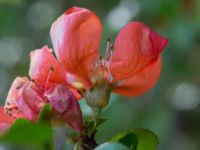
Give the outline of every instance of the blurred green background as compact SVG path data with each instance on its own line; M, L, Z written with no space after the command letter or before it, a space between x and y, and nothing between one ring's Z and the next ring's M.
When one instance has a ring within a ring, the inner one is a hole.
M0 95L1 103L3 106L9 87L16 76L24 76L28 75L29 61L29 51L42 47L45 43L52 47L49 32L52 22L66 10L73 6L85 7L95 12L101 19L104 27L104 31L101 43L101 49L103 53L106 47L106 36L110 35L112 41L114 41L116 35L121 28L127 23L132 20L137 20L146 23L153 29L169 39L169 43L163 54L163 69L161 77L157 85L151 91L140 97L124 97L113 94L110 104L103 112L102 117L109 120L99 128L97 135L98 142L101 142L122 130L136 128L147 128L152 130L156 133L160 140L159 150L200 150L200 67L200 0L109 0L17 0L0 0ZM89 110L82 100L83 110L85 115L89 114ZM0 150L4 150L4 146L0 146Z

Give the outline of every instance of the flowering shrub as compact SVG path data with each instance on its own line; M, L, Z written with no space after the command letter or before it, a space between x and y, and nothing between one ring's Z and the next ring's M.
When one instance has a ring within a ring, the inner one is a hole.
M162 66L161 52L167 44L168 40L153 31L146 25L140 22L130 22L119 32L113 45L109 37L104 58L99 53L99 48L102 31L102 26L100 20L94 13L89 10L84 8L72 7L62 15L52 24L50 33L56 57L53 54L53 50L45 46L40 49L32 51L30 55L31 60L29 72L30 80L26 77L18 77L14 80L7 97L4 107L0 107L0 131L2 134L2 139L13 132L13 128L23 122L30 121L37 126L41 121L51 127L59 125L62 126L67 124L70 127L75 130L77 134L73 141L76 144L74 149L98 149L108 149L112 147L122 147L120 149L126 148L144 150L152 150L156 148L157 143L155 142L157 139L151 131L139 129L122 133L110 139L111 143L107 143L99 146L95 140L95 135L97 131L97 126L101 124L104 120L100 119L100 114L102 110L109 102L111 91L126 96L136 96L141 95L150 90L156 83L160 75ZM78 100L85 97L87 103L93 111L92 120L83 120L81 111ZM127 137L131 142L124 142ZM54 149L50 143L49 149ZM149 139L140 139L145 137L149 137ZM153 145L153 146L146 147L146 145ZM19 118L24 118L18 122ZM115 143L121 143L122 145Z

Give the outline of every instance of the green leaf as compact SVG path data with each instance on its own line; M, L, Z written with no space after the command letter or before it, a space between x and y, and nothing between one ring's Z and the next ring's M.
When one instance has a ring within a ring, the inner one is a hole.
M50 125L52 109L50 104L45 104L47 105L44 105L40 112L38 117L38 121L35 123L29 121L24 119L17 119L12 125L6 134L3 135L0 139L1 142L8 143L13 145L32 146L38 146L42 149L47 150L45 149L49 150L53 149L52 134L51 123Z
M120 133L113 137L112 137L110 141L114 142L118 142L124 145L125 145L131 149L129 150L136 150L138 142L138 138L136 134L131 131L125 131L121 133Z
M97 121L97 123L96 127L100 126L102 124L106 121L108 120L106 119L99 118Z
M17 119L14 124L10 127L9 131L2 137L0 139L2 141L8 141L21 144L27 143L25 144L40 144L46 141L51 135L51 131L50 133L49 128L45 128L47 127L39 124L35 124L27 120L23 119Z
M47 105L44 105L39 114L38 121L38 123L41 123L50 124L51 120L52 110L52 108L50 104L45 104Z
M133 131L137 136L138 138L138 143L137 150L156 150L158 146L159 142L158 138L157 137L152 131L145 129L137 129Z
M115 142L117 142L127 146L131 150L156 150L156 149L158 145L158 139L155 134L151 131L146 129L138 129L130 131L125 131L121 133L118 134L110 139L110 141Z
M52 140L52 131L50 127L46 125L43 124L33 123L27 120L23 119L17 119L10 128L7 133L0 137L0 142L16 145L32 145L30 146L37 145L41 145L44 149L48 149L50 150L52 149L52 145L48 142Z
M94 149L96 150L129 150L127 147L119 143L109 142L105 142L107 143L102 144L99 146Z

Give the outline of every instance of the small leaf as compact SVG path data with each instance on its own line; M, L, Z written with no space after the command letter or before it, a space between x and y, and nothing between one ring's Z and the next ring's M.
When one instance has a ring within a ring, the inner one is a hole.
M137 150L156 150L158 146L159 142L158 138L157 137L152 131L145 129L137 129L133 131L137 136L138 138L138 143Z
M105 142L107 143L102 144L99 146L94 149L96 150L129 150L127 147L119 143L109 142Z
M50 124L52 112L52 108L50 104L45 104L47 105L44 105L39 114L38 121L38 123L45 123Z
M121 143L127 146L132 150L136 150L137 145L138 141L137 136L136 135L132 133L127 133L129 134L126 134L123 138L119 140L119 143Z
M108 120L106 119L101 119L100 117L97 121L97 123L96 127L100 126L102 124L106 121Z
M155 134L151 131L146 129L138 129L130 131L125 131L121 133L118 134L110 139L110 141L114 142L118 142L127 146L131 150L156 150L156 149L158 145L158 139Z
M96 128L105 122L107 119L102 119L98 118L100 119L95 120L97 121L91 120L86 121L86 126L85 124L86 127L84 131L82 133L90 136L96 132Z
M125 131L123 132L118 134L110 139L110 141L114 142L118 142L122 144L127 146L127 148L128 146L130 150L136 150L138 142L138 138L136 134L131 131Z

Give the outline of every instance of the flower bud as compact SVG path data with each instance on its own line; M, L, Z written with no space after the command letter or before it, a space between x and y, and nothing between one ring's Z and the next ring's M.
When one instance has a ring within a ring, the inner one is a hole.
M112 89L109 85L105 85L107 86L97 86L87 91L86 91L85 95L86 101L89 106L93 108L97 108L101 109L105 107L108 103L110 98L110 96Z

